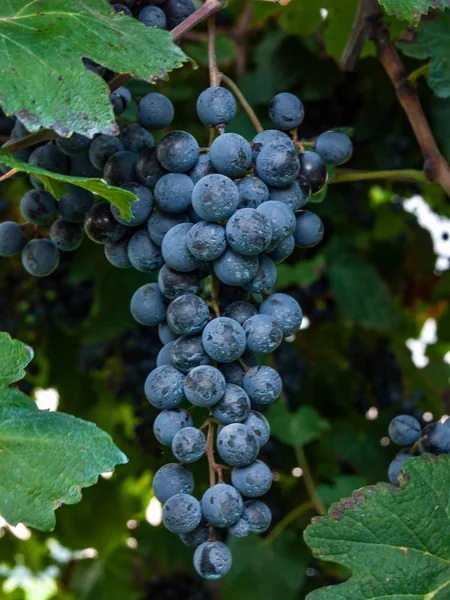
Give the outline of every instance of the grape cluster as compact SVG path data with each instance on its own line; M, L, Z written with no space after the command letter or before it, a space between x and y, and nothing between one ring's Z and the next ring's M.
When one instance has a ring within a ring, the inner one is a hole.
M123 13L129 16L136 18L145 25L149 27L154 27L171 30L181 23L196 10L192 0L123 0L119 3L111 0L110 1L116 13Z
M389 429L389 437L396 445L405 446L396 456L389 466L388 473L389 480L395 485L398 484L399 475L405 462L415 456L425 453L429 453L437 455L444 454L450 454L450 418L443 422L440 421L428 424L423 427L419 420L412 416L408 415L398 415L390 422Z

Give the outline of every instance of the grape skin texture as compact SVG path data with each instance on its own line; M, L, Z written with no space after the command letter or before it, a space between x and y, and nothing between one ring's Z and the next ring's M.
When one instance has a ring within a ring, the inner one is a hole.
M203 346L207 354L214 360L221 362L232 362L242 355L246 346L245 337L245 333L242 327L235 321L226 317L218 317L209 322L203 331L202 336L202 340Z
M179 534L188 533L196 528L200 523L202 517L200 503L192 496L188 494L178 494L168 499L163 508L162 519L165 526L170 532Z
M269 116L276 126L283 130L289 130L297 127L302 121L304 117L304 108L302 103L294 94L283 92L278 94L270 101L269 108Z
M128 238L124 238L117 242L113 242L105 244L105 255L107 259L111 264L117 268L127 268L131 267L131 263L128 257Z
M177 407L185 398L184 391L184 378L183 374L170 364L159 366L151 371L145 382L144 390L147 400L154 406L159 409L172 409Z
M229 533L233 536L238 538L242 538L247 536L250 532L249 524L244 518L240 518L235 524L228 528Z
M270 425L265 416L260 413L256 411L252 410L247 418L243 423L252 430L255 434L257 438L259 447L263 447L268 441L270 437Z
M83 232L81 226L78 224L71 223L62 219L56 219L53 223L50 229L50 238L59 250L64 251L72 251L76 249L81 245L83 238Z
M256 209L261 203L269 200L269 189L263 181L256 177L250 176L237 181L236 184L239 192L240 200L239 208L252 208Z
M166 345L173 341L176 341L179 337L176 333L171 330L169 326L165 323L161 323L158 327L158 333L161 343L165 344Z
M165 235L175 226L188 221L187 215L183 213L174 214L172 213L166 213L157 209L152 212L148 221L147 227L150 237L155 244L161 247Z
M324 228L323 223L317 215L305 209L298 214L296 221L294 236L296 246L303 248L311 247L317 245L322 240L324 233Z
M278 145L284 143L289 149L296 150L291 139L288 135L281 131L277 130L265 130L259 133L254 137L252 142L253 150L253 160L256 161L257 157L262 149L267 145L272 144Z
M211 174L215 172L214 167L213 167L208 154L201 154L198 159L194 166L188 173L194 184L194 185L203 177L207 175Z
M136 123L134 123L123 130L120 135L120 139L124 146L125 150L137 153L138 154L146 148L154 147L155 142L152 134L140 125Z
M450 453L450 428L442 423L438 422L427 425L423 430L420 438L419 445L421 452L427 452L438 455Z
M232 249L242 255L257 255L263 252L270 244L272 237L272 227L268 218L254 209L250 208L244 208L238 210L231 216L226 225L226 234L227 240Z
M418 420L409 415L400 415L391 420L389 427L389 436L394 443L403 446L408 446L414 444L420 437L422 428Z
M180 534L180 539L185 545L190 546L196 547L207 541L209 537L209 527L206 521L202 519L199 525L192 531L188 533L184 534Z
M264 146L257 156L255 165L257 174L260 179L269 186L278 187L283 187L293 182L299 173L300 169L300 163L296 151L284 142L269 144Z
M170 125L174 117L174 108L172 102L164 95L157 93L150 93L143 97L140 102L138 108L138 120L139 124L146 128L151 130L156 129L162 129Z
M187 334L190 335L201 332L209 321L209 309L204 300L198 296L191 294L185 294L172 301L167 310L167 321L170 327L177 333L181 335Z
M193 227L193 223L181 223L171 228L166 234L163 239L161 247L163 258L171 268L181 272L189 272L197 269L198 265L197 259L189 252L187 244L187 237L189 230Z
M284 188L277 188L271 187L269 191L270 195L270 200L274 201L278 201L283 203L290 207L293 212L297 211L305 206L308 201L308 196L304 195L300 186L297 180L296 180Z
M303 313L301 308L297 301L289 295L281 293L277 293L270 296L260 304L260 313L268 315L282 328L284 337L287 337L297 332L300 328L303 317Z
M47 192L39 190L29 190L22 198L20 202L20 210L24 218L30 223L37 225L41 225L49 223L56 215L57 211L56 203L52 195Z
M188 293L197 294L201 291L201 282L198 271L191 271L187 273L181 273L164 264L159 271L158 280L158 284L162 293L170 300L173 300L178 297Z
M124 226L132 227L144 224L148 219L153 208L154 202L152 192L140 184L132 182L122 185L122 189L129 191L136 195L137 199L130 204L132 215L129 221L122 217L119 209L115 206L111 206L111 210L116 220Z
M247 348L258 354L268 354L274 351L280 345L283 338L283 332L280 326L272 318L267 315L260 314L252 317L245 322L243 327L247 340Z
M173 410L164 410L158 414L154 422L153 429L156 438L162 445L171 446L174 437L176 433L185 427L192 427L193 425L192 419L187 411L183 409L177 409Z
M223 375L227 383L232 383L238 385L242 387L242 383L244 374L244 370L238 361L235 361L231 363L219 363L218 367L220 371Z
M198 117L203 124L212 127L222 124L229 124L234 118L236 114L236 102L234 97L229 91L222 87L216 86L212 86L203 91L198 98L196 108Z
M315 150L323 159L327 164L339 165L349 160L353 151L353 146L349 137L342 133L330 131L322 134L317 138Z
M207 365L199 366L191 370L186 377L184 383L184 392L187 399L195 406L206 407L212 406L216 404L220 401L224 394L226 389L226 383L223 375L217 368Z
M103 134L93 139L89 149L89 158L95 168L103 170L109 158L118 152L124 151L125 147L122 141L116 136Z
M172 452L177 459L184 463L192 463L200 459L204 455L206 447L206 438L202 431L194 427L185 427L175 434L172 443Z
M195 7L192 0L167 0L163 4L163 9L166 15L167 20L168 24L168 29L170 30L180 24L189 16L195 11Z
M250 145L245 138L238 134L232 133L226 133L217 137L210 146L210 159L215 169L220 173L229 177L235 177L241 175L250 167L252 159L252 151Z
M251 463L256 459L259 449L257 438L254 432L242 423L236 423L225 426L218 434L217 439L217 450L222 459L228 464L232 466L243 467Z
M211 362L202 345L202 335L195 335L193 336L183 336L179 338L176 341L172 349L172 359L175 366L184 373L189 373L190 370L198 366L207 365Z
M195 138L190 134L184 131L179 131L175 130L168 133L159 141L156 148L158 160L163 167L169 171L175 173L182 173L188 171L193 168L197 161L199 156L199 147Z
M270 489L272 481L272 474L268 466L260 460L256 460L248 466L239 468L234 468L231 473L231 480L234 487L244 496L250 498L254 498L262 496Z
M28 242L24 247L22 251L22 263L27 272L36 277L43 277L52 273L57 267L59 263L59 252L55 245L52 241L45 239L36 239Z
M259 266L255 277L248 283L242 287L247 291L253 293L262 293L266 292L274 286L277 276L277 270L275 264L271 259L264 255L261 255L259 259Z
M241 286L249 282L256 276L259 265L259 260L257 256L244 256L235 252L231 249L227 249L221 257L214 261L214 271L216 275L221 282L231 286Z
M244 301L235 301L226 308L223 312L223 316L230 318L238 322L242 326L248 318L257 314L257 309L253 305L248 302Z
M202 512L206 520L212 525L219 527L228 527L238 521L243 511L243 500L239 492L232 486L227 484L219 483L209 488L204 494L201 501Z
M113 154L107 161L104 168L103 176L107 183L114 186L119 187L124 184L136 181L136 170L135 170L138 158L138 154L133 152L125 151L121 151Z
M404 463L414 457L408 452L410 451L406 449L399 452L390 464L388 470L388 477L390 482L394 485L398 485L399 481L398 482L400 472L402 471Z
M268 250L270 251L277 247L281 242L288 238L294 233L296 225L296 220L293 211L286 205L278 201L269 200L260 205L256 210L267 217L271 224L272 228L272 238Z
M266 256L272 260L276 265L282 262L291 255L294 250L295 246L295 241L294 236L290 236L279 243L274 249L270 251L266 251Z
M166 17L163 11L159 8L155 6L145 6L140 12L138 18L142 23L148 27L155 27L163 29L167 29L167 22Z
M150 272L155 271L163 265L164 261L162 256L160 247L153 243L146 230L139 230L130 239L128 245L128 257L133 267L137 270L143 272Z
M188 175L181 173L169 173L160 178L157 183L154 190L156 203L161 210L172 213L178 213L187 210L191 204L191 198L194 185L192 181Z
M188 232L187 241L188 249L194 257L200 260L211 261L220 257L225 251L227 246L225 230L221 225L205 221L200 221L193 226Z
M23 248L25 243L25 239L21 229L17 223L10 221L7 221L0 223L0 256L5 257L9 257L19 253Z
M94 204L95 200L93 194L89 191L71 184L67 184L68 191L60 199L58 203L58 209L62 218L73 223L83 223L86 215L89 210Z
M151 284L146 284L137 290L132 297L130 307L132 315L139 324L150 326L154 326L164 322L166 317L166 309L165 299L156 283Z
M328 176L326 164L320 155L312 151L306 151L300 154L300 172L308 181L311 187L311 193L314 194L320 191L327 182Z
M211 580L218 579L226 575L230 570L232 563L232 558L231 553L227 546L221 542L206 542L198 546L194 554L194 567L198 574L205 579Z
M94 242L104 244L119 241L125 233L126 228L114 219L109 202L101 202L93 205L86 215L84 222L84 229L88 237Z
M196 213L204 220L214 222L219 222L228 218L233 214L239 205L240 199L238 189L234 182L229 178L221 174L210 174L201 179L194 187L192 194L192 206Z
M172 365L173 367L173 362L171 356L171 352L175 339L165 344L158 353L156 362L156 366L159 367L166 365Z
M89 138L79 134L74 133L68 138L58 137L56 140L56 146L65 154L69 156L76 156L85 154L89 149L91 142Z
M177 494L191 494L194 488L194 479L189 470L175 463L168 463L159 469L154 476L152 485L155 497L163 504L171 497Z
M271 512L267 505L260 501L251 500L244 503L243 518L248 522L250 531L251 533L260 534L267 530L270 525L272 518Z
M144 149L139 155L136 165L135 170L137 178L141 183L150 188L153 188L161 177L167 173L167 172L160 164L157 159L157 152L155 147Z
M237 385L229 383L227 383L225 393L222 399L215 405L211 409L212 414L219 423L226 425L243 421L248 417L251 407L249 397L243 389Z
M251 400L259 404L271 404L280 396L282 389L282 382L278 373L273 368L263 365L250 368L244 376L243 383L243 387L249 396Z

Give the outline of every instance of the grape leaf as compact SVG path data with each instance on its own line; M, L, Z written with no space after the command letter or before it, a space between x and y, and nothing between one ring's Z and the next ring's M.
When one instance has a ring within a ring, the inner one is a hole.
M440 10L444 10L450 6L449 0L379 0L380 3L385 9L388 14L392 14L401 19L406 20L412 23L417 23L422 15L426 14L431 10L439 9Z
M25 368L33 358L34 354L32 348L23 343L18 340L13 340L9 334L5 332L0 332L0 386L16 382L23 378L25 374Z
M307 600L379 600L388 598L392 600L446 600L450 593L450 514L450 456L425 455L408 461L400 478L400 488L384 483L364 488L331 507L327 516L313 519L313 523L306 529L304 537L316 557L341 564L352 570L353 576L344 583L314 591L307 596Z
M414 43L399 42L398 45L405 55L420 59L425 59L430 58L427 77L429 85L437 96L443 98L450 98L450 92L450 10L436 16L436 19L428 21L422 21L417 31Z
M329 429L329 424L313 407L305 405L300 407L295 413L290 412L284 405L280 403L272 404L266 415L270 423L272 435L278 438L282 442L292 446L301 447L316 439L325 431Z
M106 0L14 0L6 0L0 4L0 33L2 40L0 51L0 74L1 78L0 103L7 114L16 114L30 131L36 131L41 127L54 129L60 135L67 136L75 132L91 137L96 133L116 134L115 119L109 99L108 87L101 77L85 68L80 57L86 57L115 72L131 74L135 77L150 82L181 66L186 59L185 54L174 44L170 32L148 27L122 13L116 14Z
M66 184L69 183L88 190L104 198L119 208L122 215L127 219L131 219L131 212L130 203L134 201L136 197L133 193L107 184L103 180L94 178L85 178L75 177L63 174L54 173L22 161L5 150L0 148L0 162L17 171L22 171L36 176L44 185L47 190L58 199L67 191Z

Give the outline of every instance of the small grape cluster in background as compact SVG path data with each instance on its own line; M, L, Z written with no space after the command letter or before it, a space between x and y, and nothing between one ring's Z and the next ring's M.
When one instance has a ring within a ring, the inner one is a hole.
M181 23L196 10L192 0L149 0L143 0L124 0L119 3L109 0L117 13L123 12L126 15L137 18L145 25L149 27L154 27L171 30Z
M437 455L446 454L450 454L450 419L428 424L423 427L419 421L414 417L409 415L399 415L392 420L389 426L389 438L396 444L400 446L407 446L399 452L391 463L388 470L388 475L389 479L394 485L398 484L399 475L405 462L415 456L425 453L429 453Z

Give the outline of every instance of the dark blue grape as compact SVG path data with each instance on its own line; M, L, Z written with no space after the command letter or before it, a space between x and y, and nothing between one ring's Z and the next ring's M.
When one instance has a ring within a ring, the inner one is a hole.
M272 473L266 464L260 460L256 460L248 466L239 468L235 467L232 471L231 476L231 480L234 487L244 496L250 498L255 498L264 495L270 488L272 481Z
M132 17L132 13L130 9L124 5L123 4L115 3L112 5L116 14L121 13L123 13L128 16Z
M244 285L253 279L256 275L259 265L259 260L257 256L244 256L236 252L231 249L227 249L221 257L214 261L214 272L220 281L230 286L240 286Z
M107 161L104 168L103 175L104 178L108 184L118 187L123 186L124 184L136 181L137 175L135 170L138 158L138 154L127 151L120 151L112 155Z
M238 188L240 199L239 208L251 208L255 209L263 202L269 200L269 189L263 181L256 177L250 176L237 181L236 184Z
M142 23L148 27L156 27L162 29L167 29L167 22L165 13L161 9L156 6L145 6L139 13L138 18Z
M170 125L174 117L174 108L172 102L164 95L157 93L150 93L143 97L140 102L138 108L138 120L139 124L146 128L152 130L162 129Z
M152 212L149 218L147 226L150 237L155 244L161 246L164 238L168 231L177 225L188 222L188 216L184 213L179 213L175 214L171 213L166 213L157 209Z
M68 184L68 191L60 199L58 203L58 207L61 217L70 222L75 223L83 223L86 215L90 208L94 205L95 199L93 194L89 191L74 185Z
M160 247L155 244L150 238L146 230L140 230L133 234L128 243L128 257L133 267L139 271L144 272L152 272L158 270L164 263Z
M234 213L238 206L240 201L238 189L232 180L225 176L220 174L211 174L202 178L194 187L192 194L192 206L196 213L204 220L214 222L219 222L228 218Z
M242 467L250 464L256 459L259 449L257 438L254 432L248 427L242 423L235 423L224 426L217 435L217 449L220 456L226 463L232 466Z
M268 354L274 351L280 345L283 338L283 331L279 324L271 317L267 315L261 314L252 317L245 322L243 328L246 335L247 343L247 348L258 354Z
M314 194L320 191L325 185L328 179L328 175L325 161L323 159L320 155L312 151L305 151L300 154L300 174L307 179L311 187L311 193Z
M228 124L233 120L236 115L236 102L234 97L229 91L222 87L216 86L212 86L203 91L198 98L196 106L197 114L200 120L203 124L211 127L215 127L222 124Z
M295 240L293 234L291 236L280 242L274 249L270 251L266 251L266 256L270 258L276 265L282 262L291 255L295 247Z
M155 497L163 504L171 497L178 494L191 494L194 488L194 479L189 470L182 466L174 463L169 463L160 468L155 474L152 484Z
M317 215L307 210L303 210L297 215L294 236L295 243L298 247L307 248L317 245L322 240L324 233L324 228L323 223Z
M283 140L282 142L266 144L258 154L255 164L258 177L265 183L270 186L277 187L283 187L293 182L299 174L300 168L300 163L295 149L286 144Z
M138 323L149 326L154 326L164 322L166 317L166 302L164 297L156 283L150 283L143 286L134 293L130 305L130 309L133 316Z
M259 257L259 266L255 277L248 283L243 286L245 290L251 293L264 293L271 289L275 284L277 276L277 270L275 264L271 259L264 255Z
M273 368L263 365L261 366L253 367L245 373L243 381L243 387L252 401L259 404L270 404L277 400L281 393L282 389L282 382L278 373Z
M157 439L162 445L171 446L174 437L176 433L185 427L190 427L193 425L192 420L188 412L183 409L174 409L172 410L164 410L158 414L154 422L153 428L154 434Z
M297 301L289 295L281 293L277 293L270 296L262 302L260 309L260 313L270 316L282 329L285 337L292 335L297 332L300 328L303 317L303 313L301 308Z
M127 268L131 267L131 263L128 256L128 244L129 240L127 236L117 242L113 242L105 244L105 255L108 261L114 266L118 268Z
M194 226L190 223L181 223L171 228L166 234L163 239L161 248L164 259L171 268L181 272L195 271L198 267L198 261L189 251L187 243L187 238L189 230Z
M272 228L272 238L268 250L270 251L277 247L281 242L288 238L295 232L296 222L295 216L291 209L286 205L277 201L267 201L260 205L256 210L265 216L270 221Z
M159 409L175 409L184 399L184 375L172 365L162 365L152 370L145 381L144 391L147 399L152 405Z
M394 459L390 464L388 470L388 477L390 482L394 485L398 485L399 481L399 475L403 468L405 462L414 457L410 453L409 449L404 449L399 452Z
M85 178L101 178L103 174L102 175L102 170L97 169L92 163L88 155L87 154L74 157L70 157L70 167L69 171L71 176Z
M158 327L158 333L160 341L165 345L166 345L173 341L176 341L180 336L171 330L169 326L165 323L161 323Z
M272 518L271 511L265 503L255 500L251 500L244 503L244 509L242 517L248 522L250 531L251 533L260 534L267 530L269 528Z
M22 251L22 263L27 272L36 277L42 277L50 275L58 266L59 262L59 252L55 245L52 241L45 239L36 239L28 242L24 247Z
M179 213L187 210L191 205L191 198L194 185L191 179L188 175L181 173L169 173L158 180L154 191L156 203L161 210L171 213Z
M81 245L83 238L83 231L81 225L69 222L62 219L56 219L53 223L50 229L50 238L59 250L64 251L72 251L76 249Z
M209 525L203 518L199 525L191 532L184 534L180 534L180 538L182 542L188 546L196 547L207 541L209 537Z
M179 173L183 173L193 168L199 157L199 147L197 142L193 136L187 132L174 130L166 134L158 143L156 148L158 160L162 166L170 172Z
M100 202L92 206L87 213L84 222L84 228L87 235L93 242L104 244L118 241L124 236L126 229L123 225L117 222L112 213L110 204L107 202Z
M218 317L209 322L203 331L202 336L202 340L205 351L212 359L221 362L232 362L241 356L245 349L245 334L243 329L235 320L225 317Z
M8 221L0 223L0 256L5 257L9 257L19 253L23 248L25 244L25 240L21 227L16 223L11 221Z
M183 336L177 339L172 349L172 359L175 366L184 373L188 373L197 366L207 365L211 362L202 345L202 338L199 334L192 336Z
M224 395L226 387L226 382L221 372L214 367L207 365L199 366L191 370L186 377L184 384L184 390L186 398L195 406L208 407L215 405Z
M191 178L194 184L195 185L199 180L207 175L211 174L215 172L214 167L213 167L208 154L201 154L193 168L187 173Z
M122 141L125 150L139 154L146 148L150 148L155 146L153 135L140 125L135 123L123 129L120 135L120 140Z
M167 365L173 365L171 354L172 348L175 340L173 340L164 345L162 349L158 352L156 363L157 367L161 367Z
M56 140L56 146L65 154L69 156L75 156L82 155L87 153L91 144L91 139L82 135L74 133L68 138L58 137Z
M236 385L242 386L243 379L244 375L244 369L238 361L234 361L231 363L219 363L218 368L223 375L227 383L232 383Z
M250 411L250 400L247 394L240 386L230 383L226 384L226 390L224 395L220 401L215 405L211 409L212 414L219 423L226 425L233 423L245 421Z
M158 283L162 292L168 299L173 300L178 297L188 293L197 294L201 291L201 281L197 271L192 271L187 273L183 273L173 270L165 263L161 268L158 277Z
M139 155L136 165L135 170L137 178L141 183L150 188L154 188L158 180L168 172L166 171L157 160L156 146L151 148L145 148Z
M252 410L244 422L244 424L252 430L255 434L258 442L259 448L263 447L269 440L270 436L270 427L269 423L264 415L256 411Z
M253 160L256 161L257 157L262 149L266 146L273 144L277 145L283 143L289 148L295 151L295 147L290 137L286 134L278 130L265 130L257 134L253 139L252 144Z
M202 515L200 504L193 496L186 494L180 494L171 497L163 506L162 519L164 525L170 532L180 534L187 533L194 530L200 523Z
M315 150L323 159L326 163L334 165L339 165L349 160L353 151L353 146L349 137L342 133L330 131L322 134L317 138Z
M27 192L22 198L20 202L20 210L24 218L30 223L37 225L43 225L48 223L53 220L57 212L56 202L52 195L44 191L34 189Z
M30 164L49 171L62 174L68 174L69 170L69 164L68 157L54 145L50 144L46 144L33 150L28 161Z
M231 552L225 544L221 542L213 541L215 542L206 542L198 546L194 554L194 568L199 575L205 579L210 580L220 579L226 575L231 568L232 562Z
M219 483L209 488L204 494L201 501L202 512L206 520L212 525L219 527L228 527L238 521L243 511L243 500L240 494L233 486L222 483Z
M190 252L197 260L210 261L217 259L225 252L227 245L224 227L216 223L212 223L207 221L200 221L189 230L187 238L187 245Z
M269 105L269 116L276 126L283 130L290 130L296 128L302 121L304 117L304 108L302 102L293 94L286 92L282 92L273 97Z
M138 183L131 182L121 185L122 189L132 192L136 196L136 200L130 204L131 211L132 213L131 220L127 221L121 214L119 208L116 206L112 206L111 209L114 216L117 221L122 224L129 227L133 227L144 224L148 219L153 207L153 196L150 190Z
M389 423L389 436L394 443L403 446L409 446L415 443L420 437L422 429L418 420L410 415L398 415Z
M229 534L235 537L240 538L246 537L250 533L250 529L247 521L241 517L235 524L228 528Z
M189 16L195 11L195 7L192 0L167 0L163 3L162 7L166 15L169 31L175 27L180 24Z
M242 326L248 318L259 313L253 305L248 302L244 301L235 301L226 308L223 312L223 316L233 319L239 323Z
M172 451L175 457L182 463L192 463L197 461L205 454L206 446L206 438L202 431L194 427L186 427L179 431L175 436L172 442Z
M196 295L188 293L178 297L171 302L167 310L167 322L172 329L177 333L181 335L192 335L201 332L209 321L209 308L203 299Z
M226 226L226 234L227 240L232 249L240 254L249 256L261 254L270 244L272 237L272 228L271 223L267 217L256 210L251 208L244 208L236 211L229 219Z
M270 200L282 202L291 208L291 210L295 212L302 208L307 204L309 196L304 195L297 179L293 182L284 188L280 188L270 187Z
M238 134L234 133L226 133L217 137L210 146L210 160L217 172L230 177L235 177L241 175L250 167L252 159L252 151L250 145L245 138Z
M442 423L438 422L427 425L423 430L421 434L419 443L421 452L429 452L437 455L450 453L450 428Z
M109 99L112 105L113 109L115 115L120 115L129 105L132 99L131 94L129 90L123 86L120 86L109 95ZM124 7L125 11L128 16L132 16L128 8Z

